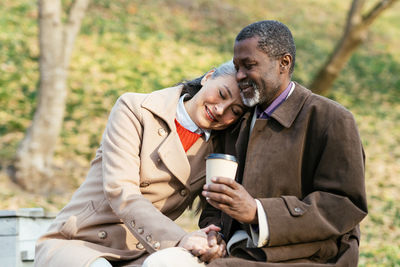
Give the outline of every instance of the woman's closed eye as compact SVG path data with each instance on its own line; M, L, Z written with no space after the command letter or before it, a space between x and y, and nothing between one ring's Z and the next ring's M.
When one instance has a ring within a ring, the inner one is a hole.
M243 112L242 109L234 107L231 108L233 114L236 116L241 116Z
M219 94L222 99L225 100L226 98L225 94L223 93L221 89L219 89Z

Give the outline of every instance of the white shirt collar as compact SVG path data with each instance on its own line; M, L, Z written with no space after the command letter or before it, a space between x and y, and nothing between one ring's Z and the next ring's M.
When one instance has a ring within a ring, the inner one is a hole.
M211 130L209 130L203 129L197 126L192 120L186 110L184 105L184 101L188 96L189 98L189 94L184 94L186 95L181 96L178 103L176 114L176 119L181 126L192 132L194 132L200 134L204 133L205 137L205 140L208 141L210 137L211 133Z
M289 98L289 97L293 92L295 88L295 84L293 81L292 84L290 91L287 96L285 100Z

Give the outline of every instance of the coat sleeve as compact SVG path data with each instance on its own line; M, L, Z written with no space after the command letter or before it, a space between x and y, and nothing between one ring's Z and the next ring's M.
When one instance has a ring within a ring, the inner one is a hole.
M268 246L276 246L325 240L336 236L340 236L352 230L367 214L364 174L364 154L361 142L353 116L348 112L343 112L332 121L322 136L323 144L320 149L321 153L313 177L302 177L303 181L311 179L313 190L300 199L295 196L284 196L276 198L259 198L267 215L270 235Z
M211 204L206 203L204 208L200 216L198 225L199 225L200 228L204 228L212 224L221 227L221 211L217 209L210 205Z
M199 218L198 225L200 228L204 228L212 224L222 228L221 211L215 208L208 203L205 199L206 198L200 197L201 202L201 206L202 210L201 214ZM214 135L212 140L213 142L213 153L224 153L223 146L224 148L224 143L225 131L214 131Z
M132 94L124 94L118 100L111 112L102 141L103 149L103 185L105 196L114 212L123 222L140 243L142 244L149 253L155 252L156 250L177 245L181 238L186 234L184 230L153 206L151 202L142 195L139 187L140 181L140 166L141 162L140 155L143 131L139 108L139 104L133 104L134 100Z

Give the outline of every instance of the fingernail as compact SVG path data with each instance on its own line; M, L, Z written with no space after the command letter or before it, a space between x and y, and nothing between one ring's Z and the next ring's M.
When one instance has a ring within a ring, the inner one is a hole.
M211 180L212 182L216 182L217 180L217 178L216 177L212 177Z

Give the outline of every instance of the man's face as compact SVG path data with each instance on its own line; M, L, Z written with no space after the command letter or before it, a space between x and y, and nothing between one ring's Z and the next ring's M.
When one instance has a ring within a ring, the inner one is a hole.
M258 47L258 43L259 37L253 37L235 43L234 50L234 56L233 60L235 67L237 70L236 79L239 85L243 102L247 106L253 106L259 103L264 110L277 96L278 96L282 89L282 75L280 71L280 60L278 59L271 58Z

